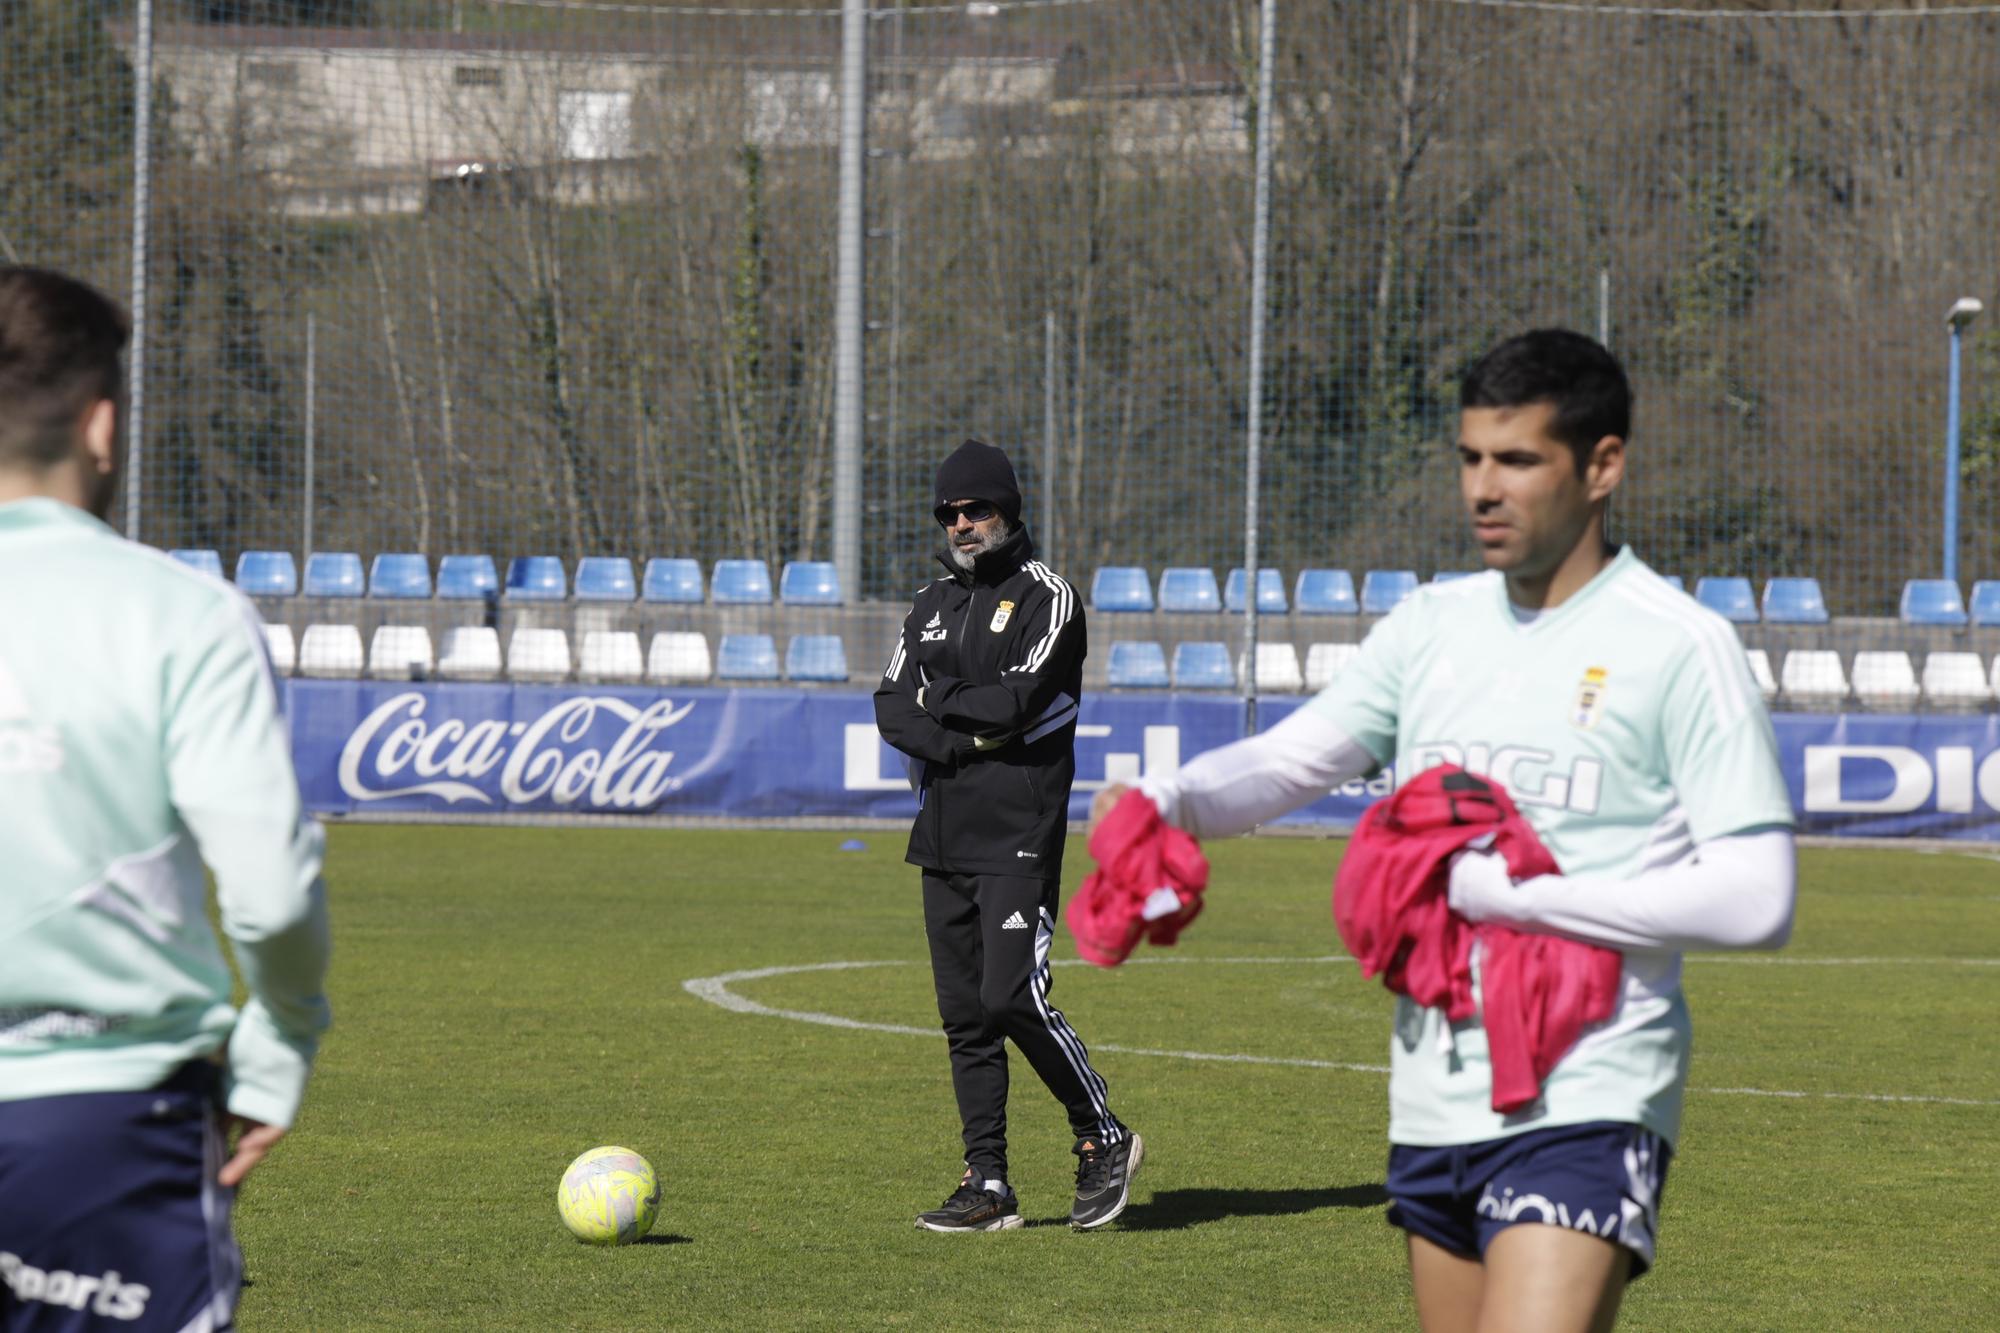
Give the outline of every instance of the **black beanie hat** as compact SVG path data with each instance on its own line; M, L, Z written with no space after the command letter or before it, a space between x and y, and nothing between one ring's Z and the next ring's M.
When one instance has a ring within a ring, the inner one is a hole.
M967 439L938 466L935 479L935 504L942 505L957 500L985 500L996 506L1011 524L1019 521L1022 500L1014 470L1004 451L975 439Z

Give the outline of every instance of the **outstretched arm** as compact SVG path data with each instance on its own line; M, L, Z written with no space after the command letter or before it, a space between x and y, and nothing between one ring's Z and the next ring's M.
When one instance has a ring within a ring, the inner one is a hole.
M1201 754L1171 775L1148 775L1139 785L1169 823L1203 839L1235 835L1324 797L1334 788L1378 768L1378 759L1318 709L1302 706L1264 733Z

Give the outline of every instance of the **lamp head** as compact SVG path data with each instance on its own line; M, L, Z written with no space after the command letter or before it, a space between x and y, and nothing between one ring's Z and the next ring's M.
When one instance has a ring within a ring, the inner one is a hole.
M1955 332L1962 332L1983 311L1983 305L1979 300L1972 298L1960 298L1953 306L1947 316L1948 327Z

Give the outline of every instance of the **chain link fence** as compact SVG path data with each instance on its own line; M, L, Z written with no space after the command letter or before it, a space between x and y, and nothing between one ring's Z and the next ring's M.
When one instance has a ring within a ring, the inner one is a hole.
M835 301L842 49L841 7L530 0L157 0L0 2L0 251L147 297L137 534L158 546L243 551L530 555L784 562L835 558ZM1630 478L1614 513L1617 533L1666 574L1816 577L1837 620L1885 626L1908 579L1940 574L1948 308L1962 296L1993 300L2000 157L2000 11L1871 0L1642 6L1502 0L1284 0L1275 33L1269 298L1261 402L1260 560L1290 581L1304 567L1448 572L1475 567L1449 464L1458 375L1494 339L1542 323L1599 332L1631 368L1639 400ZM869 15L859 584L845 598L892 607L931 571L930 472L968 434L1010 449L1044 555L1081 586L1099 566L1232 568L1243 563L1260 6L1253 0L1036 0L1032 3L878 4ZM1969 329L1957 561L1966 584L2000 570L2000 320ZM140 19L151 19L148 259L132 272Z

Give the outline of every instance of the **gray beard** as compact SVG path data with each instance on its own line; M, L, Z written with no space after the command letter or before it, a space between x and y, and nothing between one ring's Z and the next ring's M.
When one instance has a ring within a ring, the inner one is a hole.
M1005 542L1012 534L1012 527L1002 526L995 531L991 537L975 547L964 548L947 538L948 552L952 560L962 570L972 573L979 557L992 551Z

